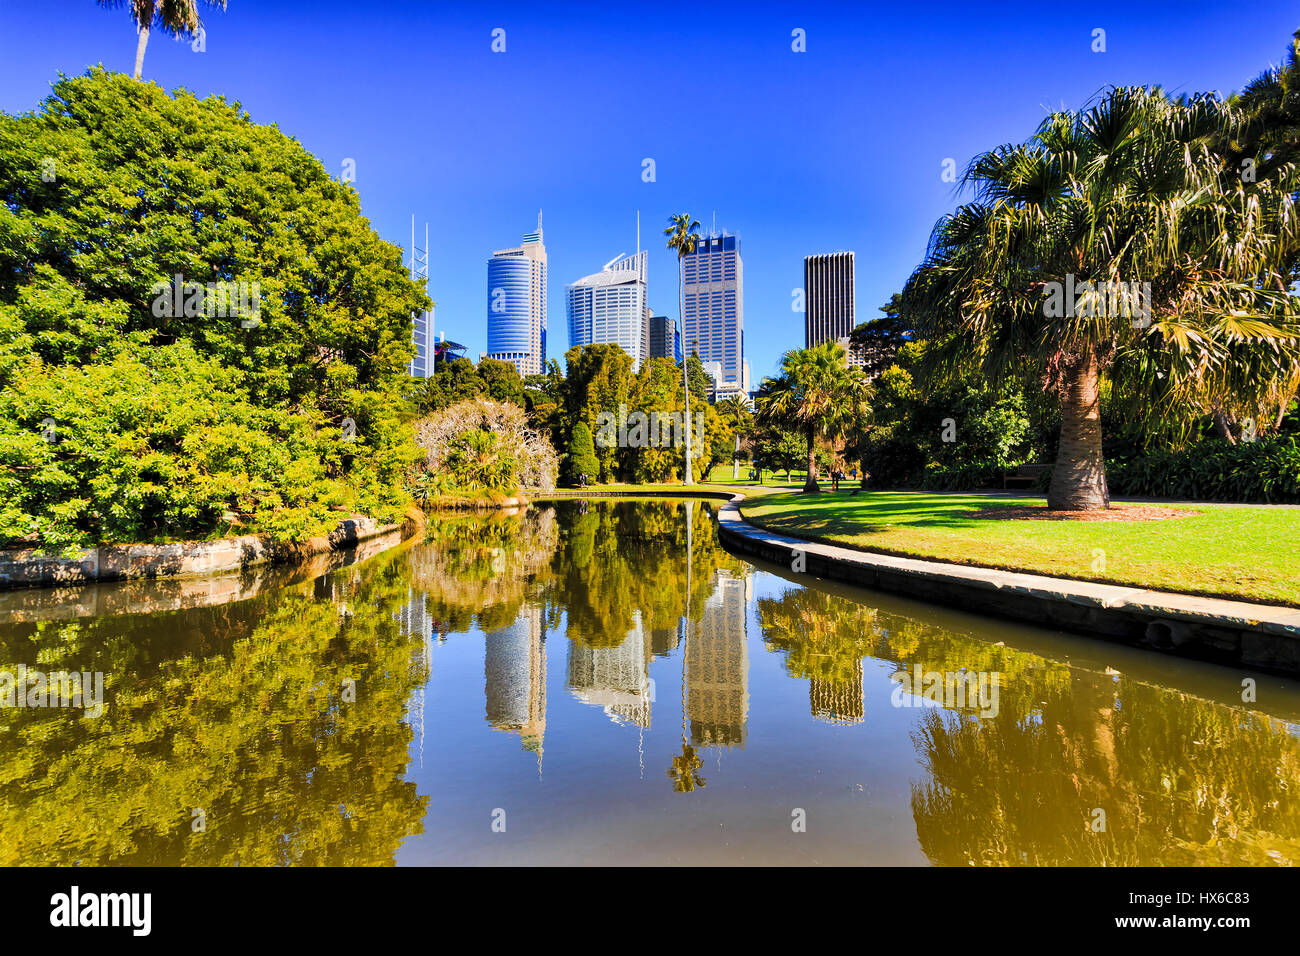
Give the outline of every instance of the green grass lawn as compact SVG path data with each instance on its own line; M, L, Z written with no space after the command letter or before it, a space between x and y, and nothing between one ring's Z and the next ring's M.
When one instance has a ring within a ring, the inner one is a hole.
M1204 505L1188 506L1195 516L1138 522L1102 522L974 519L967 516L976 509L1041 504L1041 499L1019 499L898 492L864 492L850 498L848 489L835 494L804 495L796 491L769 490L744 502L742 509L748 521L771 530L872 551L1164 590L1300 606L1300 509ZM1098 562L1097 549L1104 553L1104 571Z

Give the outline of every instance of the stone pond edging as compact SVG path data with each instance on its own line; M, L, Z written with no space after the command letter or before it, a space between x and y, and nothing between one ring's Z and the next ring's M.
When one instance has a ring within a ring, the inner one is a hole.
M103 545L83 550L77 558L39 552L35 549L0 549L0 589L86 584L127 579L205 575L241 570L251 566L305 561L312 556L348 548L387 536L397 544L423 521L410 512L402 523L379 526L373 519L357 516L343 520L328 535L310 538L298 543L276 542L264 535L250 535L210 541L191 541L162 544Z
M1282 607L1059 578L875 553L810 541L769 531L747 522L740 508L745 495L736 493L718 510L719 538L730 549L790 568L798 556L804 573L970 611L1057 628L1181 656L1293 676L1300 675L1300 609Z

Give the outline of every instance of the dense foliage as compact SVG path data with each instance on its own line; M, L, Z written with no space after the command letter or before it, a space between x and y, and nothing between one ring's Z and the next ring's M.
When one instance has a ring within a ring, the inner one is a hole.
M425 500L444 493L512 492L519 489L553 490L557 481L558 459L551 442L528 425L524 411L519 406L483 399L459 403L418 421L415 425L415 439L425 456L414 482L417 499Z
M48 546L217 536L239 528L293 539L329 530L343 511L391 520L406 503L402 480L415 455L400 389L410 357L410 315L430 303L402 267L400 251L379 238L361 215L355 189L330 178L319 161L273 126L256 126L238 105L134 81L96 69L83 77L61 79L36 113L0 117L0 539ZM243 291L243 308L224 310L213 291L218 282Z

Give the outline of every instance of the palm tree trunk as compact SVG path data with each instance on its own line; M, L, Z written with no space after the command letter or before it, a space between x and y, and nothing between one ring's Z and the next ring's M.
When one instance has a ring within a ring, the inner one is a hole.
M146 23L139 28L139 35L135 62L134 79L140 80L142 71L145 54L150 32L150 24Z
M814 431L810 428L807 435L807 471L805 484L802 489L804 493L816 493L820 491L817 479L817 465L816 460Z
M1096 353L1089 347L1065 371L1065 385L1062 397L1062 423L1058 454L1048 494L1048 507L1057 510L1104 510L1110 506L1101 438L1099 387L1100 366Z
M685 418L686 456L684 474L684 484L690 486L693 482L691 432L691 427L688 368L688 357L683 346L683 377L685 397ZM685 339L684 312L683 263L680 252L678 256L679 272L679 315L682 326L682 335Z

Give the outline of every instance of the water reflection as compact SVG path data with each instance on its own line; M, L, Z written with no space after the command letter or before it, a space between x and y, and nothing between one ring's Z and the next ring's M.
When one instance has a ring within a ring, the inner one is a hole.
M1300 692L1276 680L1256 707L1228 702L1242 675L1207 666L1195 670L1131 652L1121 673L1077 661L1087 642L788 579L735 558L720 547L708 503L563 502L510 513L436 517L425 541L224 604L84 618L32 608L0 622L0 667L104 671L108 709L97 721L59 710L0 708L0 864L363 864L521 860L755 862L923 862L939 864L1292 864L1300 860ZM914 671L1000 674L999 707L896 708L891 674ZM508 841L473 821L502 802L546 819L546 827L513 823ZM790 807L805 807L816 824L791 842ZM441 823L425 828L432 801Z

